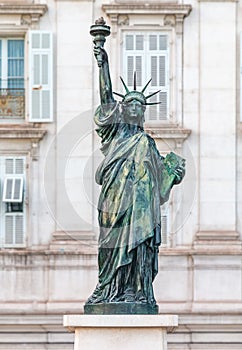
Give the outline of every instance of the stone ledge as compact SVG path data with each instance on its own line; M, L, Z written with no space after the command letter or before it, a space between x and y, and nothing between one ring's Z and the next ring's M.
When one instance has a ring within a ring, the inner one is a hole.
M160 22L163 22L165 26L174 27L177 34L183 34L183 24L184 18L188 16L192 9L192 5L185 5L169 3L161 3L155 2L151 3L143 2L135 3L120 3L104 4L102 7L103 10L110 19L112 26L112 32L114 36L117 31L117 26L122 24L129 25L129 16L136 15L149 15L147 16L155 15L160 17ZM126 17L125 19L121 17Z
M159 14L168 15L183 15L184 17L189 15L192 9L192 5L185 5L166 3L149 3L145 2L141 3L122 3L105 4L101 7L107 15L120 14L148 14L161 15Z
M90 231L71 231L67 232L63 231L57 231L53 233L52 240L50 243L49 248L51 250L58 250L63 252L66 251L74 251L78 250L79 254L93 254L97 253L97 241L95 233Z
M38 142L44 137L47 132L47 130L34 127L32 126L34 125L24 124L3 124L5 125L0 125L0 139L30 139Z
M200 240L220 240L225 241L238 240L239 238L239 233L236 231L200 231L196 233L196 238Z
M178 315L142 315L142 317L139 315L64 315L64 326L70 328L68 329L73 330L76 328L81 327L96 328L94 327L105 328L109 327L112 328L125 328L127 327L132 328L167 327L178 327Z
M8 15L14 15L18 14L23 15L36 15L40 16L44 15L47 11L48 7L46 4L19 4L21 3L10 4L0 3L0 16L1 14Z
M195 239L193 245L195 249L201 249L199 248L205 249L210 251L215 249L219 249L223 251L223 252L229 248L227 247L229 247L237 251L242 249L241 248L240 234L236 231L201 231L196 233Z

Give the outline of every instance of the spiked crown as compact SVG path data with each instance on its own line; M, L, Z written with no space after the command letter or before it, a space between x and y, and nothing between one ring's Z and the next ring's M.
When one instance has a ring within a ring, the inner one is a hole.
M147 96L144 95L144 93L146 89L150 83L152 79L149 80L142 90L141 92L137 91L136 86L136 72L134 72L134 80L133 89L134 90L130 91L121 76L120 78L122 83L125 89L126 93L125 95L119 93L113 92L116 95L123 98L122 102L127 103L133 100L134 99L138 100L141 104L146 105L154 105L162 103L160 102L154 102L148 103L147 100L156 94L160 92L160 90L154 92Z

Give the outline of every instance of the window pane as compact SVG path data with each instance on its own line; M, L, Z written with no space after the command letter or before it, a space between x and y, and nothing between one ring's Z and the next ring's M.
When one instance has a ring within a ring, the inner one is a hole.
M24 58L24 40L8 40L8 58Z
M24 40L8 40L8 88L17 89L23 89L24 87Z

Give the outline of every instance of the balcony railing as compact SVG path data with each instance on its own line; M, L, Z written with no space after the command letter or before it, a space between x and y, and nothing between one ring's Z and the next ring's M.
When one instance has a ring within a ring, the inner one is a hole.
M5 119L24 118L25 108L25 89L13 88L9 88L11 89L0 89L0 119Z

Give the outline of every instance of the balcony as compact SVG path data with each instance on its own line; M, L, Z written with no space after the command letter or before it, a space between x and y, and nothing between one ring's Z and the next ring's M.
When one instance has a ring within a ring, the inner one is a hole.
M24 119L25 113L25 89L16 88L12 88L10 89L0 89L0 119Z

